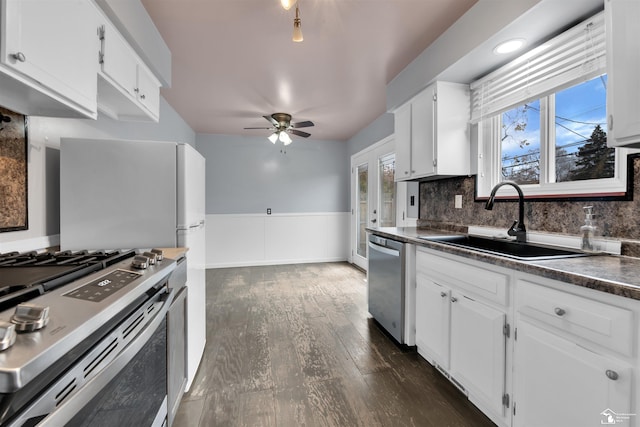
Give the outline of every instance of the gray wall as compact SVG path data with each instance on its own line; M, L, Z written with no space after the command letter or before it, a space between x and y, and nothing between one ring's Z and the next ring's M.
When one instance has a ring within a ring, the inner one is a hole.
M394 115L391 113L384 113L377 118L377 119L361 130L349 140L347 144L348 148L348 158L371 145L385 138L394 133Z
M115 121L101 115L98 120L49 118L32 116L28 117L28 200L29 230L0 233L0 243L39 238L59 234L59 164L60 156L59 147L61 137L102 138L178 141L190 143L195 146L195 133L165 100L161 97L160 123L132 122Z
M271 208L273 213L344 212L349 211L349 160L346 143L341 141L327 141L295 138L293 143L288 146L285 154L281 143L271 144L265 136L253 137L231 135L197 134L195 147L207 158L207 190L206 210L208 214L227 214L266 213L266 208Z

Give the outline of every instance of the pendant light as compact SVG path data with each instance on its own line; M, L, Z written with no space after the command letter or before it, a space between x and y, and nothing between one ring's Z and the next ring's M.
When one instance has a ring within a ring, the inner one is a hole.
M299 9L297 5L296 6L296 15L294 20L294 24L293 35L292 40L295 42L301 42L303 41L303 37L301 29L301 20L299 16Z
M297 0L281 0L281 4L284 9L286 10L290 10L291 7L295 4Z

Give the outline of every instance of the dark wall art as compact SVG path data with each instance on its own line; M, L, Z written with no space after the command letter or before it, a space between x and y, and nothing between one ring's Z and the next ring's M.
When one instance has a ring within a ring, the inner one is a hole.
M27 120L25 116L0 107L0 232L24 230L28 229L27 170Z

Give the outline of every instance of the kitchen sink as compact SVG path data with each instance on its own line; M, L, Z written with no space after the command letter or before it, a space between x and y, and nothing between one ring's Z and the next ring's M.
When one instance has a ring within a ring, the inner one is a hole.
M433 236L421 236L420 239L438 242L449 245L464 248L476 250L481 252L494 254L521 260L533 261L588 256L590 254L577 250L543 245L525 242L519 242L504 239L469 235L435 235Z

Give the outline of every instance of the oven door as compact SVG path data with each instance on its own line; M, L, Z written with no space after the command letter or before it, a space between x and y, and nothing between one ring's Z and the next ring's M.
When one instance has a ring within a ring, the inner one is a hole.
M161 426L166 423L167 409L167 325L166 316L171 300L171 292L165 287L131 314L66 373L39 396L34 403L8 425L15 426L118 426L129 425L138 427L151 426Z

